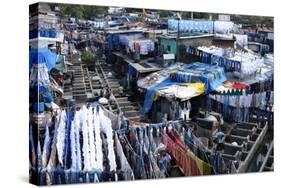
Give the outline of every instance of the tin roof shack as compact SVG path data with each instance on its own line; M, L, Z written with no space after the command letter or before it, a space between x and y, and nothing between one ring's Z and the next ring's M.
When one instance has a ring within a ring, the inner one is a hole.
M145 94L145 98L143 106L144 113L152 117L153 121L160 122L166 113L167 114L167 118L175 120L180 116L180 112L185 108L187 108L187 104L181 103L202 94L206 94L214 90L222 84L222 82L226 80L226 77L223 68L217 66L207 65L199 62L195 62L190 64L176 63L160 71L151 74L142 79L138 80L138 84L139 90ZM197 102L194 109L196 109L201 105ZM203 100L197 100L200 101L205 101Z
M162 68L159 64L155 63L155 62L154 58L150 57L140 59L137 64L133 58L120 52L113 52L115 62L113 65L114 69L117 74L122 76L127 81L126 85L133 90L137 91L137 80L143 78L149 74L157 71L162 70Z
M159 37L159 42L160 48L164 53L173 54L177 55L177 48L179 48L179 61L186 62L191 62L198 59L189 59L185 57L185 46L199 46L203 45L207 46L211 46L213 42L213 39L214 35L212 34L192 33L188 33L186 34L181 34L181 35L178 40L178 47L177 44L177 36L178 35L174 34L163 35Z
M125 79L124 84L131 88L131 84L136 86L136 80L140 77L146 76L148 72L149 73L161 70L161 67L155 61L156 52L158 51L154 41L155 40L144 38L144 30L125 30L123 31L110 31L109 34L107 32L108 46L108 54L112 54L107 56L107 62L112 63L115 70L119 75Z

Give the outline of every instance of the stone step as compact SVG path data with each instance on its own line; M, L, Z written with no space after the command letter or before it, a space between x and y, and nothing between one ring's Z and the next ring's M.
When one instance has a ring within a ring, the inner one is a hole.
M85 94L73 94L73 97L75 98L84 99L82 98L87 98L87 95Z
M74 96L75 95L85 95L86 94L86 90L82 90L84 91L74 91L72 92Z
M73 85L82 84L84 85L85 84L83 79L79 79L81 80L73 80Z
M128 110L127 111L135 110L139 110L140 109L136 106L128 105L130 106L120 106L121 110L126 110L124 111Z
M127 111L126 110L123 112L125 116L130 116L128 117L135 116L139 116L140 114L140 112L136 110L133 110Z
M119 101L128 101L128 97L116 97L116 100Z
M84 71L80 68L82 67L73 67L72 70L74 70L76 72L82 72Z
M127 118L131 121L140 121L141 120L141 116L135 116L133 117L129 117Z
M86 87L84 83L80 84L77 84L73 85L73 90L85 89L84 88Z
M119 82L120 80L112 78L108 79L108 82Z
M117 101L120 107L127 106L132 106L133 105L131 101Z
M121 85L108 85L113 89L118 89L120 86Z

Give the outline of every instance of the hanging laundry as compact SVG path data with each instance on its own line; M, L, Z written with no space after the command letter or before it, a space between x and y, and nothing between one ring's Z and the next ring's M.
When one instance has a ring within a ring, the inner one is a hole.
M124 180L133 180L135 179L134 176L133 172L126 157L124 153L117 134L115 131L114 139L115 137L116 152L119 158L121 165L122 177L123 175Z
M178 25L179 27L179 31L182 32L197 32L208 33L212 33L213 31L213 21L206 21L184 20L180 20L168 19L168 30L178 31Z
M70 139L71 137L71 161L72 159L71 169L72 171L77 172L81 170L82 168L81 159L80 142L79 130L80 126L80 122L79 113L81 111L76 111L74 117L74 119L71 124Z
M98 107L94 109L94 113L93 117L94 121L94 126L95 140L96 154L97 170L98 170L102 171L103 167L103 158L102 145L102 141L100 135L100 126L101 128L100 121L100 116L98 114L99 110L102 110Z
M225 71L233 72L234 71L239 72L243 75L250 75L254 74L257 70L259 68L263 67L264 65L264 58L259 57L259 56L248 53L245 53L240 51L234 52L220 48L213 46L209 47L201 46L197 48L199 51L199 56L201 60L201 62L209 64L217 65L223 67L224 67Z
M108 147L108 158L110 167L110 171L116 171L116 162L114 150L113 138L113 134L112 125L110 119L105 116L103 110L100 109L99 112L101 129L106 135Z
M230 21L214 21L214 32L219 33L229 33L233 31L234 27L234 23Z
M58 134L56 146L57 147L58 157L59 163L62 165L64 165L63 158L64 154L65 140L66 122L65 124L66 120L66 113L64 109L61 113L59 121L58 130Z
M42 166L45 167L47 166L49 158L50 152L50 147L51 141L50 137L49 128L47 125L45 128L45 137L43 149L42 158Z
M152 40L144 39L139 39L135 40L131 40L128 42L128 46L131 51L133 52L137 52L141 54L142 55L146 55L150 52L153 52L154 50L154 42Z

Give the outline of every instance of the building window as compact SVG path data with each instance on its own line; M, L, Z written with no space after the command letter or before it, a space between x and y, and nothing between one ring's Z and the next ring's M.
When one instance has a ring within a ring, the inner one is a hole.
M170 45L169 44L167 47L167 51L169 51L170 53L171 49Z

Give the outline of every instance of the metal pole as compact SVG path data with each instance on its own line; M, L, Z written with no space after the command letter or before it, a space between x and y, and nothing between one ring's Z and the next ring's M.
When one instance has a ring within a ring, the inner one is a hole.
M178 18L178 29L177 34L176 47L176 59L178 63L179 59L179 44L178 46L179 35L180 29L179 28L180 24L179 23L180 23L180 19Z

